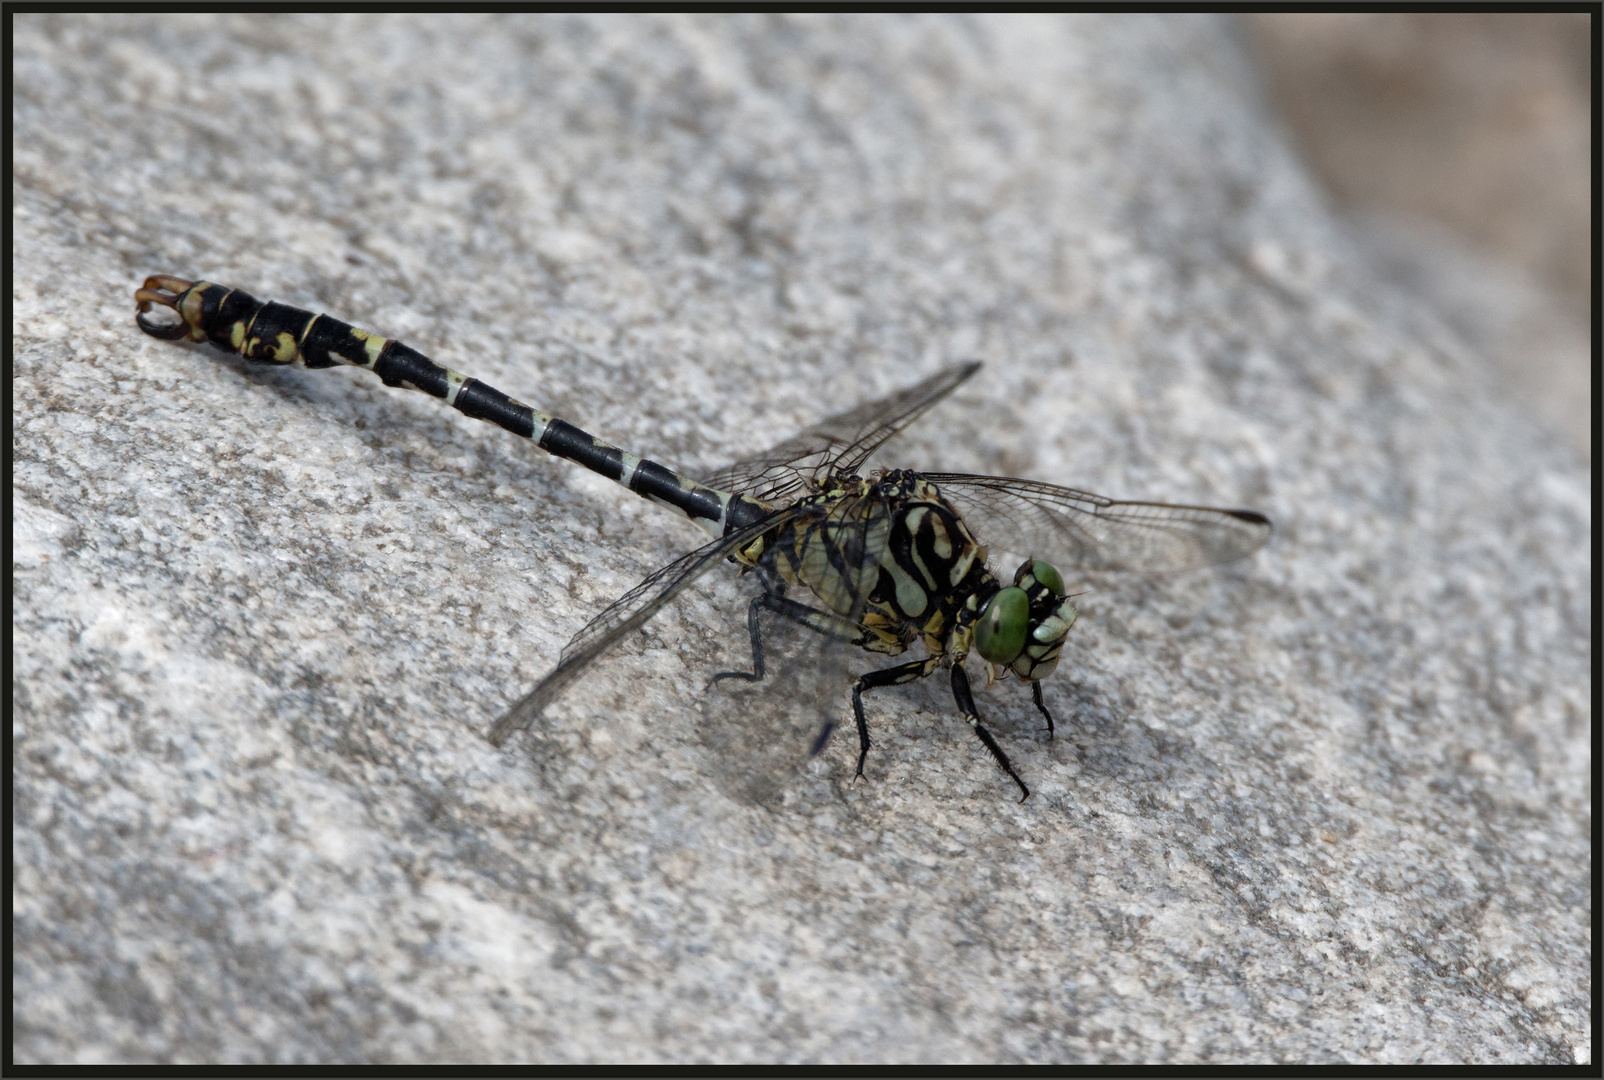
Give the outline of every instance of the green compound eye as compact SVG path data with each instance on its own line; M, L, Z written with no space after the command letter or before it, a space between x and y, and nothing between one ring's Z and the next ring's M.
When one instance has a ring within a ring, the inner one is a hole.
M1034 560L1030 566L1030 574L1041 584L1047 588L1056 596L1063 596L1065 592L1065 586L1062 578L1058 571L1048 562L1041 560Z
M1017 587L1009 587L1001 590L994 596L982 614L976 628L976 649L984 659L996 664L1008 664L1024 649L1029 627L1029 600L1025 591Z

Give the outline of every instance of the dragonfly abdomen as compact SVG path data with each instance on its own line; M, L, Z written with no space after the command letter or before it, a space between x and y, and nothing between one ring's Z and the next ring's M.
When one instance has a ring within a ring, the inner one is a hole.
M220 285L159 275L150 277L135 295L141 306L137 324L147 333L160 338L202 341L255 362L286 365L299 362L311 370L346 365L369 369L387 385L420 391L441 400L463 414L532 440L550 454L579 464L662 506L675 510L722 536L756 523L771 511L767 504L703 485L655 462L638 457L514 399L483 382L446 368L398 340L385 338L336 319L272 301L262 301L245 292ZM175 309L181 322L157 323L144 318L152 304Z

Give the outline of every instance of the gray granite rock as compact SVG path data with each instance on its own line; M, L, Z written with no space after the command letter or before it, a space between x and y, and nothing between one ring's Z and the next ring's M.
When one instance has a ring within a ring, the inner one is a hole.
M14 24L13 1052L17 1061L1569 1062L1590 1060L1590 477L1576 454L1522 413L1447 320L1382 274L1325 206L1276 134L1226 24L1203 18L420 18L23 15ZM936 687L881 692L866 780L853 783L849 737L762 799L742 785L743 748L698 726L706 675L744 650L735 582L723 575L619 649L535 731L496 751L481 736L594 611L701 536L686 523L493 429L354 371L266 370L137 332L130 292L158 272L208 277L404 338L443 362L668 462L707 468L966 356L989 367L901 442L890 463L1027 475L1117 495L1259 507L1278 521L1270 548L1243 565L1161 579L1089 578L1071 650L1048 690L1060 736L1050 742L1018 685L1001 684L979 702L1035 794L1022 806Z

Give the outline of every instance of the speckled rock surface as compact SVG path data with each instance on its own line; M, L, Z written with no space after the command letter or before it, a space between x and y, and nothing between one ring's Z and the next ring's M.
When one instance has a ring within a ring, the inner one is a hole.
M1580 1062L1590 1057L1590 480L1577 455L1517 411L1445 320L1382 276L1316 195L1268 122L1227 24L1202 18L261 18L20 16L14 29L13 1050L16 1061ZM840 738L773 800L744 795L741 754L697 726L706 674L744 650L735 585L723 576L626 643L533 732L496 751L481 736L595 610L701 537L690 525L497 431L354 371L264 370L135 330L131 290L154 272L209 277L403 338L441 361L671 464L709 467L960 358L986 359L983 375L906 437L889 463L1024 475L1122 496L1259 507L1279 524L1269 549L1232 568L1157 579L1090 579L1065 664L1047 686L1061 735L1051 743L1015 684L982 694L979 704L1036 794L1022 806L935 687L881 692L866 782L850 782L855 746Z

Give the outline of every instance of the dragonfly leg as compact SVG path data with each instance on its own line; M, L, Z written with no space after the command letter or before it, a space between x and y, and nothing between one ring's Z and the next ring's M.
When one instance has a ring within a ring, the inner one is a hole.
M769 569L759 564L756 570L764 591L750 602L748 612L748 628L753 660L753 672L730 671L717 673L712 677L711 683L716 683L729 677L751 682L761 681L766 676L759 621L760 613L767 605L770 599L784 599L785 584Z
M1036 681L1031 684L1034 703L1046 720L1050 739L1054 734L1054 723L1052 715L1045 706L1040 681Z
M754 598L749 605L747 622L752 653L753 670L749 672L741 671L726 671L713 674L711 682L716 683L729 677L750 682L761 681L765 675L765 665L761 639L759 618L761 610L765 607L770 594L764 593Z
M952 688L955 702L981 741L999 764L1022 790L1021 803L1029 796L1029 789L1015 771L1004 752L981 722L973 700L967 673L961 664L955 663L952 667Z
M738 679L742 682L762 682L764 678L764 636L758 620L765 609L828 637L837 637L857 644L857 638L852 632L855 626L844 618L786 598L783 583L764 578L764 591L754 596L746 609L746 635L752 639L752 671L721 671L712 678L715 682L725 679ZM829 738L828 731L821 738Z
M927 676L939 666L940 659L939 655L863 674L854 685L852 697L854 713L860 741L860 750L856 775L862 777L865 760L871 744L861 695L865 690L905 683Z

